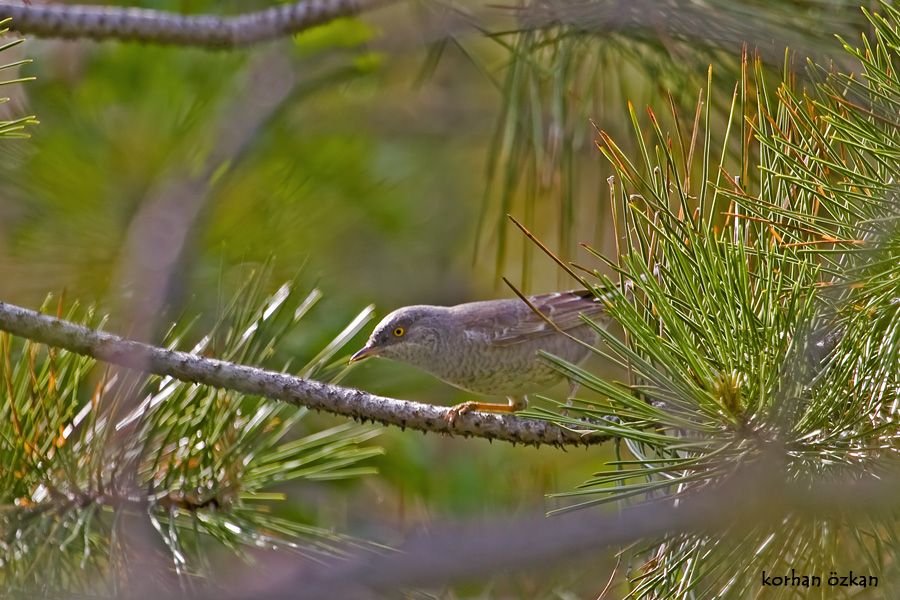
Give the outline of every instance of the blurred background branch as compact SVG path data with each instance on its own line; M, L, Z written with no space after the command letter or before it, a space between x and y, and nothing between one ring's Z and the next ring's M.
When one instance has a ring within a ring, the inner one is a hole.
M341 17L346 17L388 3L390 0L307 0L274 6L268 9L233 16L185 15L157 10L104 6L48 4L0 0L0 19L12 17L12 27L21 33L42 37L76 39L113 40L216 49L234 49L282 38Z
M777 523L787 518L824 518L843 522L864 521L873 514L897 514L900 479L895 471L891 476L873 477L862 474L849 479L808 481L800 485L778 470L779 455L774 452L770 457L776 464L740 468L717 486L675 502L670 499L657 499L609 515L585 511L549 519L542 515L477 523L446 524L433 530L412 535L392 553L377 556L359 555L324 566L312 565L298 570L293 578L267 591L277 597L312 599L341 597L372 598L404 588L432 587L491 577L499 572L519 572L531 569L547 570L578 557L583 560L605 549L626 547L647 539L673 539L682 534L709 535L733 540L750 532L761 523ZM769 576L790 576L790 572L770 571ZM875 576L882 586L887 582ZM598 580L606 574L597 572Z

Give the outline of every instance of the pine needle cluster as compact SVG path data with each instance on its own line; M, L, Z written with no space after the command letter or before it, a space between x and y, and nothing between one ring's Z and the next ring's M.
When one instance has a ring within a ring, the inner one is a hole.
M875 14L866 13L872 33L843 48L858 62L858 73L845 73L809 66L812 84L799 84L787 66L783 84L771 91L759 62L747 59L732 101L725 150L711 142L711 103L701 97L690 125L673 111L674 132L666 134L651 110L644 121L630 109L639 153L634 161L603 131L597 145L615 168L611 198L618 252L612 257L593 252L616 276L611 278L594 271L598 283L590 282L626 335L598 327L603 342L596 350L628 373L625 381L610 381L557 360L559 367L606 401L579 400L564 413L541 412L542 416L583 430L586 420L623 441L617 459L575 491L560 494L571 501L565 511L603 503L667 499L674 503L710 488L751 464L801 485L825 481L851 483L862 476L897 477L900 446L900 144L900 76L900 11L884 2ZM718 535L678 534L635 550L628 571L628 597L741 598L760 590L762 573L846 574L848 570L898 581L898 515L881 512L822 518L797 513L775 523L737 523ZM822 586L813 597L842 597L860 589ZM798 590L789 586L764 589L767 598L793 597ZM738 147L737 160L730 160L728 147Z
M206 584L217 556L241 556L250 561L253 551L278 549L302 560L316 560L371 546L318 526L308 510L278 508L288 498L284 484L352 478L375 472L365 461L382 451L368 442L379 432L375 427L347 423L324 429L307 426L308 409L165 378L139 376L135 372L99 364L89 357L0 334L0 368L5 400L0 410L0 558L0 584L5 589L47 594L65 591L114 595L132 589L133 577L173 584L184 592L196 584ZM300 294L293 283L264 295L265 268L253 275L202 336L191 323L174 326L165 337L168 349L183 348L187 339L197 339L190 351L245 363L262 363L273 358L277 345L288 332L295 332L322 295L318 290ZM282 368L333 382L345 369L334 359L371 314L368 310L305 365L282 364ZM61 301L56 308L60 316L102 329L103 319L76 304L65 310Z

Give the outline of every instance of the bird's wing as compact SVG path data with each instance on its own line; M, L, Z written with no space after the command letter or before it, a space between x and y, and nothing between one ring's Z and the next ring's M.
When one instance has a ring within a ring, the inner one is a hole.
M590 291L581 290L577 291L560 292L529 297L529 302L557 327L552 326L520 299L508 300L496 305L496 310L491 310L477 326L492 345L513 345L554 333L559 330L566 331L585 324L579 316L597 317L606 313L603 305Z

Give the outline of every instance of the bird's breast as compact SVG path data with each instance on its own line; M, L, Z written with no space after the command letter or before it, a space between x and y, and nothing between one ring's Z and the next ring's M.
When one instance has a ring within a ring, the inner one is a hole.
M427 370L439 378L452 385L479 394L516 396L533 392L551 386L562 378L561 374L540 356L539 352L544 351L576 364L582 362L590 351L562 334L551 334L509 345L492 344L489 338L478 332L462 331L457 335L448 337L438 350ZM590 343L595 341L596 334L586 326L571 332L578 338Z

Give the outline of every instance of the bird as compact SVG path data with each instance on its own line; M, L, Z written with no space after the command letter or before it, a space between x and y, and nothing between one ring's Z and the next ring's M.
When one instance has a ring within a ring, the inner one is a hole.
M364 346L350 357L351 364L372 357L382 357L417 367L453 386L478 395L506 396L507 403L469 401L453 406L446 416L452 424L459 415L471 411L513 413L527 407L527 395L558 383L565 376L538 353L544 351L576 365L584 362L599 339L597 329L583 319L582 315L603 327L608 323L608 317L604 303L587 289L544 294L528 297L470 302L451 306L415 305L399 308L385 316L374 329Z

